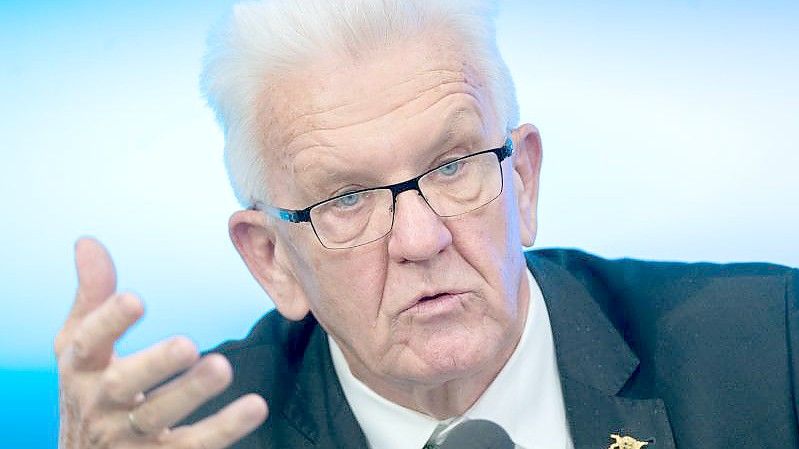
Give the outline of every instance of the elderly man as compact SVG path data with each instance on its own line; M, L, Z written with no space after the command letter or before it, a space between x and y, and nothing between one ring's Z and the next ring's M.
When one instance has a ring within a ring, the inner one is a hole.
M458 423L483 419L499 424L520 448L661 448L798 447L793 376L799 365L790 347L798 343L797 271L768 265L720 266L608 261L575 251L522 252L534 243L541 146L537 128L519 122L512 81L495 45L491 5L481 1L411 0L275 1L241 5L212 42L203 85L224 129L227 160L235 191L246 208L230 217L230 234L247 267L277 305L242 341L226 343L202 358L186 338L175 338L122 359L113 355L113 343L142 315L142 304L131 294L116 294L114 269L105 250L95 240L81 240L75 249L80 286L73 310L55 342L61 376L61 449L116 448L419 448L439 445Z

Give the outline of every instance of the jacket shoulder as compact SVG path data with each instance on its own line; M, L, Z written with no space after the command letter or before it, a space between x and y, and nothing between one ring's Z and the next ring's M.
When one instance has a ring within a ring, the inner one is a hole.
M675 366L664 366L669 363L682 363L686 360L715 366L702 368L708 371L723 371L728 364L756 359L761 361L750 366L772 363L785 366L788 352L786 331L798 314L790 312L797 309L798 270L783 266L765 263L733 263L729 264L647 261L626 258L611 260L573 249L548 249L527 252L528 263L549 263L574 278L599 306L633 351L645 365L658 364L660 374L674 371ZM679 362L673 358L679 352L683 356Z
M186 421L194 422L217 411L237 398L249 393L257 393L268 400L270 410L278 410L282 408L295 381L306 351L310 344L312 335L321 330L317 322L311 315L300 321L290 321L282 317L276 310L272 310L261 318L251 329L247 336L240 340L227 341L204 353L214 353L223 355L231 364L233 371L233 379L231 385L222 393L207 403L190 416Z
M528 261L539 259L555 265L566 271L585 287L607 315L617 324L629 320L664 317L676 309L693 301L701 301L709 306L724 303L729 307L731 298L739 299L734 303L742 307L775 300L782 304L787 295L796 290L799 277L797 269L769 263L733 263L723 264L702 262L694 263L639 260L629 258L607 259L579 250L554 248L526 252Z
M577 250L549 249L527 253L528 263L532 260L553 266L577 280L600 306L640 361L639 369L621 394L630 397L663 397L672 420L694 422L700 417L717 416L721 411L713 406L721 403L738 412L731 427L744 429L792 414L799 404L792 401L790 392L795 381L792 374L799 368L799 362L791 350L799 341L799 312L797 307L799 284L799 270L779 265L763 263L735 263L729 264L664 262L627 259L608 260Z

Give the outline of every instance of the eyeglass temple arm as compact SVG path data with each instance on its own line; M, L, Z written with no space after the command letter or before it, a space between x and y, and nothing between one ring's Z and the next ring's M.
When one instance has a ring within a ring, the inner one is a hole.
M294 223L309 222L310 220L310 213L309 209L299 210L292 210L275 207L262 202L256 202L253 209L262 211L268 215L278 219Z
M511 155L513 153L514 149L513 142L511 138L507 137L504 145L501 149L501 151L499 154L499 158L500 162Z

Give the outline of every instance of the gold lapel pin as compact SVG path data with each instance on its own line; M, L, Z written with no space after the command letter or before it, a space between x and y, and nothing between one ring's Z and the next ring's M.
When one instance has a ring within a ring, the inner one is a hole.
M621 436L616 434L612 434L609 436L615 440L607 449L640 449L649 444L649 441L639 441L629 436Z

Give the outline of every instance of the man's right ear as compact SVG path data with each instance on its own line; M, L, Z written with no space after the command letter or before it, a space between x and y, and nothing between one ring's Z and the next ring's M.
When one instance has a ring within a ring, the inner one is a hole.
M253 210L242 210L234 213L229 219L229 232L232 242L251 273L273 301L280 314L291 320L302 320L310 310L308 300L299 283L290 263L283 243L274 228L262 212Z

